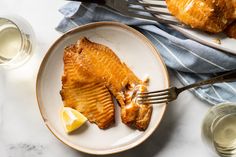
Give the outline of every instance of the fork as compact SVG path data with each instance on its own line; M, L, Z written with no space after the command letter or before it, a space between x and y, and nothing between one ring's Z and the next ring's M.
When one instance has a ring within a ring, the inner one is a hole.
M157 91L147 92L138 93L136 101L141 104L157 104L170 102L176 99L177 99L178 95L182 92L189 89L199 87L205 85L223 82L227 82L236 81L236 70L229 72L215 77L192 84L180 88L174 87L173 87L166 89Z
M184 27L188 27L179 21L173 16L172 16L168 10L165 0L153 0L149 2L148 3L141 0L133 1L135 0L71 0L74 1L78 1L88 3L97 3L97 4L109 6L111 8L112 8L126 16L134 17L148 20L155 21L165 24L178 25L176 26Z

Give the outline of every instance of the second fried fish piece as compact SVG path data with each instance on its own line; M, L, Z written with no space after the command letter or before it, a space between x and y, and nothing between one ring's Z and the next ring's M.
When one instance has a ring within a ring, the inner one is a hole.
M228 26L224 31L228 37L235 38L236 40L236 20Z
M235 0L166 0L167 6L170 12L182 22L194 28L196 28L209 32L215 33L222 32L232 21L232 20L236 18L235 5Z

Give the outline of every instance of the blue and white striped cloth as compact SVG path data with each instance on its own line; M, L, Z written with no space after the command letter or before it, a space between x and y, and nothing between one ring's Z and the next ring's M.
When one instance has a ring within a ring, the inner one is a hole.
M55 29L61 32L65 32L75 27L92 22L101 21L118 21L131 26L143 33L157 48L161 54L167 66L175 71L177 76L184 85L196 82L216 75L216 73L228 71L236 69L236 56L228 53L224 53L218 50L206 46L185 37L180 33L163 25L153 22L149 22L124 16L113 10L104 6L99 6L95 4L82 4L79 2L70 2L64 6L59 10L65 17ZM223 83L206 86L192 90L195 95L211 104L215 104L227 101L236 102L236 81L231 83Z

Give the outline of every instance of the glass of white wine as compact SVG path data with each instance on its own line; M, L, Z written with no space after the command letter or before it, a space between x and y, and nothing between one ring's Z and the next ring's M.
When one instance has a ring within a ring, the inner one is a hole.
M3 69L10 68L14 68L19 66L26 62L31 56L35 45L35 35L32 28L28 22L23 18L17 15L11 15L3 14L5 15L0 15L0 69L5 68Z
M207 113L204 119L202 127L202 137L205 142L213 150L220 156L223 157L236 157L236 104L230 103L223 103L218 105L211 108Z

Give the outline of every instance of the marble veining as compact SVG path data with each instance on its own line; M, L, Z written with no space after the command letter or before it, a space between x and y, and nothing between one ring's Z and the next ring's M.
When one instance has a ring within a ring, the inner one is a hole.
M8 147L8 152L9 152L8 156L11 157L15 157L19 156L30 157L35 156L33 157L43 156L43 154L45 149L46 148L42 145L27 143L19 143L15 144L10 144Z

